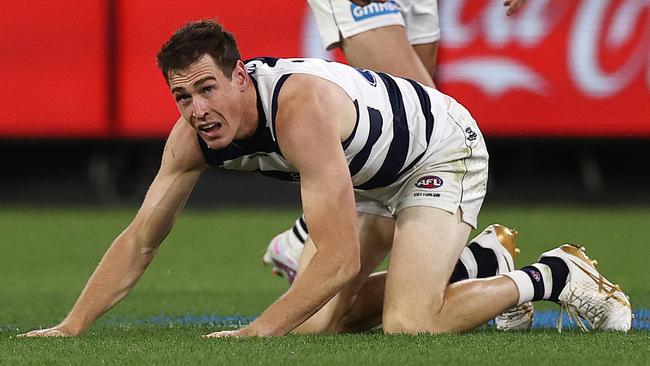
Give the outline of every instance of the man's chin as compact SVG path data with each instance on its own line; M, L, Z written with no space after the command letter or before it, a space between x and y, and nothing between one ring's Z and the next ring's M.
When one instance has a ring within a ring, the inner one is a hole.
M201 136L204 142L205 142L209 149L214 150L219 150L224 148L232 142L223 136L218 138L207 138L203 136Z

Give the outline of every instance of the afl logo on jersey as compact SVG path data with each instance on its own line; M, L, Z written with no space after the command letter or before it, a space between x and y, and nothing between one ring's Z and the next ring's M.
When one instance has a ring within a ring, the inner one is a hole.
M443 181L440 177L434 176L430 175L432 176L424 176L418 179L419 180L415 183L416 187L420 188L429 189L434 189L442 186L443 185Z

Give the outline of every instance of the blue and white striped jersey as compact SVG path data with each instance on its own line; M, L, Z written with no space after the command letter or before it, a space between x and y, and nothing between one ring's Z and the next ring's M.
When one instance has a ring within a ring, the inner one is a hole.
M351 135L342 143L355 190L364 195L381 201L393 193L413 171L436 155L436 146L451 127L446 117L448 105L452 99L434 89L423 86L413 81L367 70L361 70L343 64L317 59L290 59L258 58L245 62L257 91L260 124L253 136L244 140L237 140L222 150L210 150L200 137L198 139L207 162L211 165L233 170L259 171L263 174L289 180L299 180L298 172L282 155L277 143L275 133L275 119L278 108L278 95L284 83L290 75L299 73L315 75L337 84L349 95L357 109L357 123Z

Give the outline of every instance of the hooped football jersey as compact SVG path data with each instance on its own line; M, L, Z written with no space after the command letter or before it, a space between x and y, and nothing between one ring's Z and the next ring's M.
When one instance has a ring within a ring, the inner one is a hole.
M280 59L263 57L247 60L246 66L257 92L260 122L254 135L244 140L236 140L221 150L210 150L199 136L198 140L208 164L232 170L256 171L269 176L287 180L299 180L298 171L283 156L278 146L275 126L278 107L278 95L286 80L293 74L309 74L331 81L343 89L352 100L357 111L357 120L353 132L342 144L355 190L365 193L376 192L377 196L398 186L416 169L433 154L440 135L448 128L445 117L449 100L444 94L413 81L321 59Z

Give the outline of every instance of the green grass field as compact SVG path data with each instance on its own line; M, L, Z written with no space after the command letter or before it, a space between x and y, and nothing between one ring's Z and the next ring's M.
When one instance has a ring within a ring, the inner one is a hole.
M136 210L33 208L5 208L0 211L0 364L244 364L356 364L379 365L410 364L629 364L650 365L650 332L646 329L623 334L603 332L584 335L572 329L559 334L553 329L535 329L529 332L503 333L486 328L462 335L428 336L387 336L379 333L332 336L296 336L262 339L200 339L200 335L225 327L222 322L209 320L232 316L255 317L287 287L283 280L270 275L270 269L261 265L261 256L269 238L291 225L298 211L289 210L255 210L187 211L180 219L155 260L134 291L84 335L73 339L17 339L14 335L31 329L55 324L65 316L103 253L112 240L129 222ZM634 309L650 309L650 278L647 273L650 208L488 206L482 211L480 226L499 221L520 230L521 264L533 261L542 251L565 241L586 245L589 254L600 261L599 268L630 295ZM558 308L553 304L543 304L537 308L543 311ZM191 322L202 317L210 321Z

